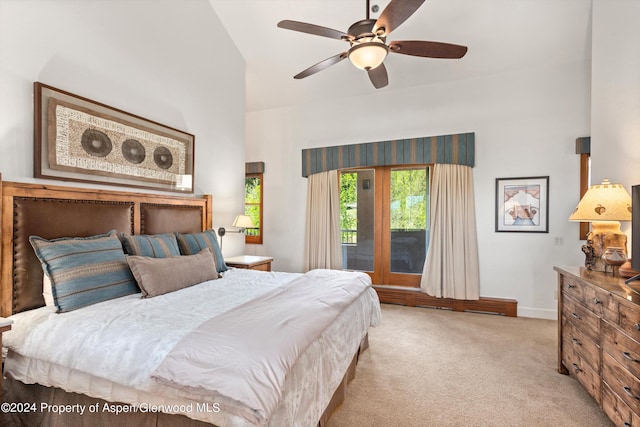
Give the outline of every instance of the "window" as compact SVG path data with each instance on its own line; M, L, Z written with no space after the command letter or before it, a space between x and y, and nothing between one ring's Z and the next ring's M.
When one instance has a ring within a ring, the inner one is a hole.
M343 269L365 271L371 276L374 284L388 284L402 286L418 287L422 273L428 245L430 224L429 217L429 186L430 170L428 166L394 166L340 171L340 190L341 234L343 253Z
M591 168L590 151L590 137L582 137L576 139L576 154L580 154L580 197L580 201L590 187L590 172ZM581 222L579 228L579 238L585 241L590 231L590 224L587 222Z
M580 156L580 201L590 187L590 169L591 171L590 154L588 153L581 153ZM590 224L587 222L581 222L579 227L580 239L585 241L590 231Z
M245 215L249 216L254 224L254 228L250 228L246 229L245 239L245 243L250 244L263 244L263 238L262 228L263 222L263 173L252 173L245 175Z

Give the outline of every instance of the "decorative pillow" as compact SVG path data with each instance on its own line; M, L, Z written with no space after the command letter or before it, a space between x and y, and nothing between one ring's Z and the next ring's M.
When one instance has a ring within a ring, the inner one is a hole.
M161 258L175 256L179 256L180 252L175 235L171 233L154 235L129 235L122 232L121 239L124 247L128 255L136 255L157 258Z
M218 279L219 275L216 269L215 260L209 248L206 248L198 254L163 258L156 258L141 256L127 256L126 260L142 292L142 298L152 297L171 292L210 280Z
M53 298L51 281L45 272L43 279L43 297L45 302L45 306L55 306L55 303Z
M63 238L47 240L37 236L31 236L29 240L43 266L44 271L51 281L53 299L58 312L67 312L89 305L138 292L138 288L125 259L125 253L114 229L106 234L83 238Z
M217 272L220 273L228 270L217 241L217 237L214 230L208 230L203 232L187 234L176 233L176 236L180 251L183 255L191 255L196 254L206 248L210 249L214 256L216 263Z

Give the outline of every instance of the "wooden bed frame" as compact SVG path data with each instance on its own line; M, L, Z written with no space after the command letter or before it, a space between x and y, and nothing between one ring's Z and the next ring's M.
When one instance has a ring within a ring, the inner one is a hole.
M168 232L199 232L212 228L212 195L205 195L199 198L101 190L82 188L8 182L2 181L0 176L0 316L4 317L44 305L44 301L41 296L43 275L41 266L28 242L29 234L49 239L60 237L82 237L105 233L112 229L130 234L158 234Z
M60 237L81 237L101 234L113 229L131 234L157 234L171 232L192 233L212 229L212 195L198 197L174 196L25 183L5 182L0 177L0 316L5 317L27 310L45 306L42 294L43 270L28 241L30 234L49 239ZM152 425L211 426L182 416L150 412L142 424L139 418L128 419L103 417L99 419L60 419L60 417L29 419L29 423L66 426L75 425ZM55 388L36 385L26 385L14 380L3 380L4 391L1 395L15 401L70 403L91 401L92 403L105 401ZM369 346L366 335L350 366L317 425L323 426L328 420L332 412L344 400L348 382L354 378L358 354Z

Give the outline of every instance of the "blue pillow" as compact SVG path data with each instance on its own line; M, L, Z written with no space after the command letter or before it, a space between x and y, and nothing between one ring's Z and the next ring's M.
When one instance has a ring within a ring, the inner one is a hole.
M176 256L180 256L180 252L175 235L170 233L154 235L129 235L122 232L121 237L122 242L127 254L131 255L144 256L154 258L163 258Z
M217 272L220 273L228 270L217 241L216 231L208 230L203 232L187 234L176 233L176 237L180 251L182 255L193 255L197 254L205 248L209 248L214 255L216 263Z
M29 238L37 256L42 264L44 271L50 279L52 284L52 295L58 312L66 312L108 300L139 292L137 285L126 261L122 245L115 231L115 229L106 234L83 238L63 238L48 240L34 235Z

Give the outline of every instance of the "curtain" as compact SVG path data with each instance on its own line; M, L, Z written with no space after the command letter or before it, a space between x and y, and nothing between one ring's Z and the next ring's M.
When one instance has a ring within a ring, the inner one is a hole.
M433 170L433 178L431 194L431 208L432 234L420 286L425 293L436 297L471 300L479 300L479 266L473 192L472 168L467 166L446 164L435 164Z
M342 269L342 250L340 238L340 217L338 175L337 169L310 175L308 179L305 251L305 271L317 268Z

